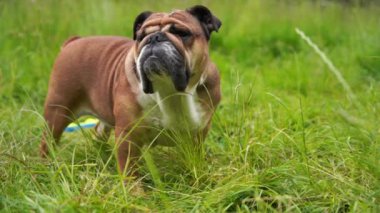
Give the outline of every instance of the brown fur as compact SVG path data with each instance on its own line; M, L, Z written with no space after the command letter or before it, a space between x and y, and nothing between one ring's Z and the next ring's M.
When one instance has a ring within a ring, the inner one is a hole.
M145 138L141 136L147 134L148 129L140 127L134 128L136 123L143 116L143 110L137 100L137 96L142 92L139 86L139 79L136 73L135 60L145 41L138 42L122 37L100 36L92 36L90 37L73 37L64 42L62 49L55 62L51 76L48 93L46 98L44 115L49 129L55 141L58 141L66 126L83 114L90 113L109 125L104 132L109 135L109 128L113 126L118 143L117 159L120 173L128 169L129 175L136 175L134 169L135 159L139 157L139 149L144 143ZM173 42L185 55L194 68L190 83L194 85L200 80L202 74L205 73L206 78L203 84L198 85L196 92L201 100L202 106L207 116L207 126L201 130L203 134L202 139L206 135L210 126L212 115L220 100L220 84L219 75L216 67L210 60L208 56L208 44L196 19L185 11L180 11L172 15L160 13L154 14L147 20L140 30L142 33L146 27L155 25L162 27L169 23L177 23L189 28L194 34L193 42L184 45L172 35L168 35ZM40 150L41 155L46 157L48 153L47 138L48 132L45 132L41 143Z

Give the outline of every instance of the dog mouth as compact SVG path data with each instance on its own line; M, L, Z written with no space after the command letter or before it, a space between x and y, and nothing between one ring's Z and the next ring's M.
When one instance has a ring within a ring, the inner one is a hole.
M142 61L142 70L147 74L148 78L152 80L153 76L156 75L163 75L166 71L167 73L167 69L165 65L166 65L158 55L152 54L148 56L147 56L145 60Z
M177 50L171 42L164 42L154 45L148 44L144 46L138 58L138 71L140 75L144 93L154 93L153 84L158 77L170 77L175 89L179 92L184 92L186 88L189 81L189 72L186 65L184 58Z

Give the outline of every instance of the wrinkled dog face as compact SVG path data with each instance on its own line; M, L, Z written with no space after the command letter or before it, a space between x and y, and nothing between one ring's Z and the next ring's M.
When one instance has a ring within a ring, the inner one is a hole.
M206 8L202 6L196 6L186 10L177 11L170 13L159 13L143 12L136 18L134 26L134 38L136 42L135 50L136 54L136 66L144 93L152 93L156 92L153 85L159 82L159 79L166 78L170 79L174 89L179 92L184 92L188 88L194 86L195 82L198 82L202 74L208 54L208 41L212 31L217 31L222 23Z
M141 50L137 61L139 73L142 75L146 75L147 80L152 82L158 78L162 78L170 77L177 91L183 91L185 90L189 80L190 71L189 70L188 63L186 63L184 53L180 53L180 52L175 45L169 38L170 30L164 30L166 31L160 29L156 26L152 26L146 28L143 33L138 38L138 40L143 39L140 46ZM171 28L175 28L170 26L169 26Z

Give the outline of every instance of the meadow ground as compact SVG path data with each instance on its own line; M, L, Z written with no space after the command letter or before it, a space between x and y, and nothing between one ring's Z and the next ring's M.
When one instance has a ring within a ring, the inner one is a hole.
M117 174L115 161L109 149L96 143L88 130L76 133L65 133L51 160L41 160L38 156L38 147L44 124L41 114L49 76L54 59L63 41L71 35L131 35L132 24L136 15L144 10L167 11L176 8L185 8L200 2L188 1L90 1L13 1L0 1L0 212L88 212L117 211L210 212L230 211L349 212L375 212L380 210L380 8L373 6L363 8L327 3L310 3L306 1L203 1L223 22L220 32L213 35L211 43L211 56L218 66L222 77L223 100L214 117L212 129L203 147L197 153L184 148L154 148L146 151L141 163L141 171L146 177L143 183L147 194L143 197L133 196ZM295 28L302 30L326 55L337 68L341 79L296 32Z

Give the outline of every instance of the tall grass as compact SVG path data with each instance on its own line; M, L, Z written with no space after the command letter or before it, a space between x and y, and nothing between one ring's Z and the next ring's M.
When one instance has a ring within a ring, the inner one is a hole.
M146 1L137 3L133 1L6 1L0 3L0 212L116 211L210 212L231 211L347 212L379 212L380 186L380 147L379 143L380 97L380 48L379 7L347 7L327 2L322 3L265 1ZM65 134L50 160L43 160L38 157L38 148L44 124L41 114L51 67L63 41L73 35L109 34L131 36L131 26L136 15L145 10L164 11L191 6L196 3L206 4L224 22L220 32L212 35L210 55L221 71L223 98L214 118L211 131L203 145L197 150L191 146L161 147L146 148L139 168L144 176L145 197L131 195L131 185L123 186L123 181L117 173L116 163L112 154L114 137L107 144L94 140L90 130ZM355 96L355 100L348 99L344 88L313 49L293 30L297 27L302 29L339 70Z

